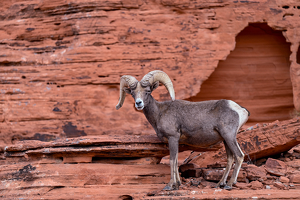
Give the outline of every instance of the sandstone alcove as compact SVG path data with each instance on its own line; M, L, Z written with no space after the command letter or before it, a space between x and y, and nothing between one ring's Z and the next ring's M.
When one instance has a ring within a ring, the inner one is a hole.
M281 32L272 29L265 23L254 23L249 25L236 36L236 47L224 61L220 61L218 66L208 79L201 85L201 91L196 95L187 100L196 101L200 101L214 99L232 99L249 110L251 114L248 123L269 122L276 120L282 120L291 118L294 107L293 102L293 98L292 85L290 77L290 63L289 59L290 53L290 45L285 39Z

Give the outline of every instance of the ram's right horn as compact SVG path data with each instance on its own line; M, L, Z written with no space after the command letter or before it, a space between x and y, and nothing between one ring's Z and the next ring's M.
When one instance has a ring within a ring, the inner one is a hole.
M118 105L117 103L116 108L117 110L122 107L123 104L126 96L126 94L124 90L125 87L135 88L138 82L136 78L132 76L128 75L125 75L121 77L120 84L120 95Z

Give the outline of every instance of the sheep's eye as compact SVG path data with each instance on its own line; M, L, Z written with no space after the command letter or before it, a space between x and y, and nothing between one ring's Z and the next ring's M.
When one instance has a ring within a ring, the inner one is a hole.
M152 92L149 90L144 91L147 93L145 94L150 94Z

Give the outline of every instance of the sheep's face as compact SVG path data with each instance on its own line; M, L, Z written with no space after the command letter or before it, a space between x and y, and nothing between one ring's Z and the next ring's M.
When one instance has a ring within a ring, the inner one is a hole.
M159 86L159 82L157 81L151 85L143 86L142 86L139 81L135 89L127 88L125 90L126 93L131 94L134 99L135 103L135 106L137 110L143 110L144 107L148 105L149 101L152 91L158 87Z

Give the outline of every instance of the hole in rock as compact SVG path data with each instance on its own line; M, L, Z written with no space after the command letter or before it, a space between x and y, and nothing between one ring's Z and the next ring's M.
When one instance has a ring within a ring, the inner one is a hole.
M107 158L95 156L93 157L92 158L92 163L105 163L116 164L133 163L137 163L139 159L140 159L142 158L134 157L115 157Z
M248 121L248 125L265 122L271 122L277 120L283 120L290 119L292 111L294 110L293 99L292 85L290 77L290 63L289 59L290 53L290 43L288 43L280 31L273 30L265 23L254 23L249 25L236 36L236 47L229 55L226 60L219 62L218 66L206 81L201 85L201 91L196 95L187 100L194 101L200 101L216 99L230 99L247 108L250 112L250 117Z
M300 64L300 44L299 44L297 52L296 59L297 64Z
M109 75L98 75L99 78L104 78L109 77Z
M283 19L287 18L285 17L290 17L294 16L294 14L288 13L287 13L283 15Z
M132 196L128 195L123 195L119 197L119 199L124 200L131 200L134 198Z

